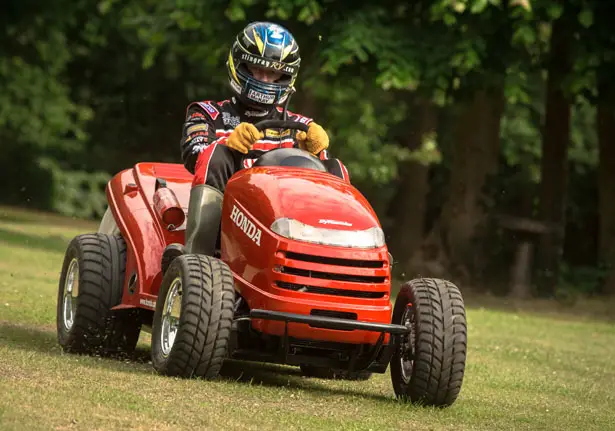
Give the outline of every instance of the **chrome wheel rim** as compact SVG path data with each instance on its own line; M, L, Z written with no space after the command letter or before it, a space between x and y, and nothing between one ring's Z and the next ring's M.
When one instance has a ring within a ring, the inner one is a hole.
M162 313L161 330L161 346L163 355L166 357L170 354L178 331L181 311L182 282L180 277L176 277L173 281L166 296Z
M66 331L70 331L72 329L74 322L76 313L79 288L79 266L77 258L73 258L70 263L67 272L63 293L62 307L63 323Z
M410 331L402 340L400 350L400 369L402 378L405 384L409 383L413 372L415 344L414 340L416 325L414 318L413 306L407 306L402 317L402 324L410 329Z

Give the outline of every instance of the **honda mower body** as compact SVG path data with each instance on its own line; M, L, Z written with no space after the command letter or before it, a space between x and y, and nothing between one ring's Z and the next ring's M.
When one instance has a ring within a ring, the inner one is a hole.
M394 305L391 300L391 259L378 218L364 196L347 181L328 173L317 159L297 149L271 150L251 167L238 172L229 180L223 197L218 250L214 256L183 254L169 260L164 251L185 241L185 231L192 176L181 164L140 163L115 175L107 185L108 208L97 233L77 236L68 246L60 281L58 297L58 340L65 350L80 353L128 353L135 347L141 328L152 332L152 365L164 375L216 377L225 359L242 359L300 366L304 374L312 377L366 379L372 372L385 373L390 364L394 391L399 398L435 405L450 405L458 396L465 366L466 336L465 310L459 289L446 280L416 279L402 285Z

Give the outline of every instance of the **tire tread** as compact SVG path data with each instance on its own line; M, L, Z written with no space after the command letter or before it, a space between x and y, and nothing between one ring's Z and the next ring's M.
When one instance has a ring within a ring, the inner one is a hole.
M422 278L410 281L402 287L396 303L396 317L400 319L405 303L412 302L415 312L416 333L413 372L408 384L401 383L401 374L398 355L393 357L392 364L392 379L398 397L406 397L415 402L438 406L449 406L457 399L462 385L467 351L467 328L464 301L459 290L452 282L438 279ZM401 301L399 307L397 301Z
M218 376L224 360L227 356L234 308L234 294L233 277L229 267L220 260L202 255L183 255L173 260L166 272L172 275L164 278L159 299L161 309L156 311L155 325L159 326L163 304L175 271L179 273L183 281L182 310L179 329L170 354L167 360L160 360L157 353L160 349L158 336L153 337L152 357L155 368L163 374L185 377L199 377L210 379ZM159 334L156 329L155 334Z
M58 295L58 328L60 343L66 352L104 355L133 352L138 340L140 325L134 316L119 315L111 311L111 308L121 303L123 291L127 248L123 238L99 233L79 235L72 240L67 249ZM68 335L59 333L64 330L60 312L64 281L69 263L75 256L79 261L79 289L77 305L73 327Z

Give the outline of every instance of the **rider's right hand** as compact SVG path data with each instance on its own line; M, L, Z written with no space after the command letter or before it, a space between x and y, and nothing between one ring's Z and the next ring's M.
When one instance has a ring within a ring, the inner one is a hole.
M263 139L264 135L263 132L259 131L252 123L241 122L234 130L228 138L226 144L227 146L240 152L246 154L259 139Z

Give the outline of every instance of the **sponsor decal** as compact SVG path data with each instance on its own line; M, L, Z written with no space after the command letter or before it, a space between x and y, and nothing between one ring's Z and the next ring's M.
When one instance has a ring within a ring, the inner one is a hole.
M146 306L146 307L155 308L156 306L156 301L151 301L153 300L141 298L140 300L140 304Z
M193 144L198 144L203 142L207 140L206 139L205 136L191 136L187 138L187 141L191 139Z
M289 136L291 133L290 129L286 129L280 132L276 130L268 129L267 129L265 133L265 136L274 138L279 137Z
M219 111L209 102L198 102L201 107L206 111L207 111L212 119L212 120L216 120L219 114Z
M257 245L260 247L260 241L262 233L260 229L256 227L252 221L236 206L234 204L233 207L230 218L235 224L238 227Z
M242 89L242 87L236 82L232 79L230 81L231 88L232 87L236 92L241 93Z
M271 63L271 67L276 70L279 71L283 70L285 66L284 64L280 62L272 61Z
M206 132L197 132L197 133L190 135L185 139L184 143L186 144L190 142L191 142L191 145L198 144L203 142L207 140L206 136L208 136Z
M318 223L328 225L335 225L348 226L349 228L353 224L345 221L342 221L326 219L320 219Z
M271 39L275 41L283 41L284 36L282 28L276 25L271 25L268 30L269 35L268 35L270 40Z
M233 128L237 127L240 123L240 119L236 116L232 116L229 112L222 112L222 116L223 122L224 125L233 127Z
M296 67L288 65L284 63L270 60L247 53L243 53L241 56L241 59L250 63L257 66L261 66L293 75L296 73Z
M197 144L192 146L191 150L193 154L196 154L201 152L206 148L208 147L208 143L199 143Z
M205 118L203 114L199 112L194 112L190 115L189 119L192 120L197 119L201 119Z
M248 92L247 97L252 100L260 103L269 104L273 104L275 97L273 94L269 95L250 89Z
M200 144L198 145L194 145L196 146L192 147L192 153L195 154L201 153L207 146L206 144Z
M206 124L199 124L191 126L187 129L187 134L191 134L198 131L207 132L208 130L208 125Z
M262 117L267 115L269 113L266 111L253 111L247 110L249 111L245 111L244 114L245 115L249 117Z
M254 164L257 159L244 159L242 163L244 168L251 168Z
M192 141L193 146L195 144L203 143L202 142L207 140L207 132L197 132L194 134L190 135L186 138L185 143L187 143L191 141Z

